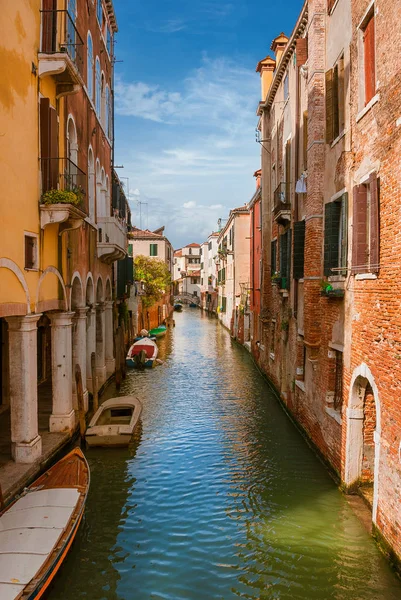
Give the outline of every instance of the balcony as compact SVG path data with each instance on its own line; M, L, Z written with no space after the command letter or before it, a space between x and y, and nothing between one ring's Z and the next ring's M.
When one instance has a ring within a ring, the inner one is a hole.
M41 15L41 38L40 51L38 56L39 62L39 77L53 76L57 86L57 96L59 97L76 92L83 83L84 61L84 43L76 27L73 19L67 10L42 10Z
M60 223L60 233L68 229L75 229L81 226L87 215L85 203L86 193L86 175L77 165L67 158L42 158L41 163L42 185L42 194L40 208L41 229L44 229L48 225Z
M281 182L276 189L274 193L274 217L275 221L279 223L284 224L291 219L290 187L290 183L286 182Z
M124 221L123 221L116 216L110 217L98 217L97 221L98 227L98 237L97 250L98 258L105 263L110 264L125 257L127 252L127 227Z

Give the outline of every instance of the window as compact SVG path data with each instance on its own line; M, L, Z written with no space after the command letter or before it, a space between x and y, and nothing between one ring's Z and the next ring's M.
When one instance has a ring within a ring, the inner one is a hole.
M128 247L128 254L131 258L133 255L133 248L132 244L129 244Z
M373 7L362 29L363 39L363 60L364 82L364 95L365 105L368 104L375 94L376 90L375 45L375 28L374 9Z
M105 101L106 99L105 116L105 130L108 137L110 139L112 138L111 123L111 109L110 94L110 90L108 84L106 87L106 94Z
M101 76L101 98L100 115L100 120L104 129L107 131L106 126L106 97L105 78L104 73L102 73Z
M346 276L347 262L347 233L348 229L347 225L348 221L348 193L345 192L337 199L325 205L324 256L324 276L342 275Z
M191 256L192 252L192 248L189 248L189 253Z
M25 254L25 269L30 270L38 270L38 239L36 235L32 234L25 234L24 238Z
M200 280L200 278L198 277L192 277L191 280L191 284L195 284L193 285L199 284Z
M208 249L209 251L212 250L212 242L209 242L208 245Z
M87 39L87 88L89 97L93 101L94 84L93 79L94 75L93 71L94 67L93 48L93 44L92 39L90 32L88 32Z
M102 24L103 13L102 6L102 0L97 0L97 9L96 13L97 15L97 19L100 27Z
M326 72L326 143L331 143L345 130L345 99L344 76L344 57L342 56L333 68Z
M101 111L101 77L100 62L98 57L96 57L96 94L95 92L96 100L96 111L99 119L100 119Z
M380 200L379 195L379 180L376 173L372 173L366 183L354 187L353 196L353 224L352 257L352 271L354 274L363 273L377 273L379 270L379 245L380 241L379 204Z
M271 275L275 275L277 268L277 240L273 240L271 243Z
M305 236L305 221L303 220L298 222L294 223L294 237L293 260L293 275L294 279L302 279L304 276L304 258Z
M280 265L281 285L281 289L286 289L287 291L290 287L290 268L291 246L291 231L289 228L285 233L280 236Z
M270 330L270 351L273 355L274 357L275 349L275 343L276 325L276 321L274 318L271 323Z
M287 100L289 96L289 77L288 73L287 73L284 79L284 100Z
M158 245L156 244L150 244L150 255L151 257L155 257L158 256Z
M341 411L343 399L343 387L342 383L343 379L343 352L336 350L335 353L335 376L334 399L334 410Z
M106 46L110 57L112 53L112 37L109 26L107 26L106 39Z
M222 297L221 300L221 312L226 312L227 299L226 297Z

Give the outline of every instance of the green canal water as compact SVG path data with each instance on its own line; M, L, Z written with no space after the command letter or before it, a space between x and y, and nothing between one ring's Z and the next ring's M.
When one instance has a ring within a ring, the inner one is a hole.
M245 350L236 346L222 327L193 308L175 315L176 327L160 345L164 364L150 371L128 373L120 394L134 394L142 398L144 407L141 427L130 450L87 450L87 456L91 469L91 486L84 520L72 549L50 591L49 600L209 600L213 599L394 600L401 598L401 584L321 464L286 416ZM106 396L117 395L112 387Z

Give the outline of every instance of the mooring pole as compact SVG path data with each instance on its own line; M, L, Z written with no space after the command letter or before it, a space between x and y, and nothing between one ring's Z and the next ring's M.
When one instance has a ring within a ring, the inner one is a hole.
M84 399L82 381L82 377L80 365L76 363L75 369L75 373L76 387L78 403L79 421L81 442L84 442L85 438L86 425L85 412Z
M91 356L91 366L92 384L92 388L93 392L92 396L93 400L93 411L96 412L98 408L98 382L96 370L96 353L92 351Z

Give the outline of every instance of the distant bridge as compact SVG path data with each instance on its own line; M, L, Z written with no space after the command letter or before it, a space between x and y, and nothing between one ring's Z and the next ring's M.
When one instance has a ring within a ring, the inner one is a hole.
M198 307L200 304L200 297L191 294L186 292L181 293L181 294L174 296L174 303L180 302L181 303L186 304L195 303Z

